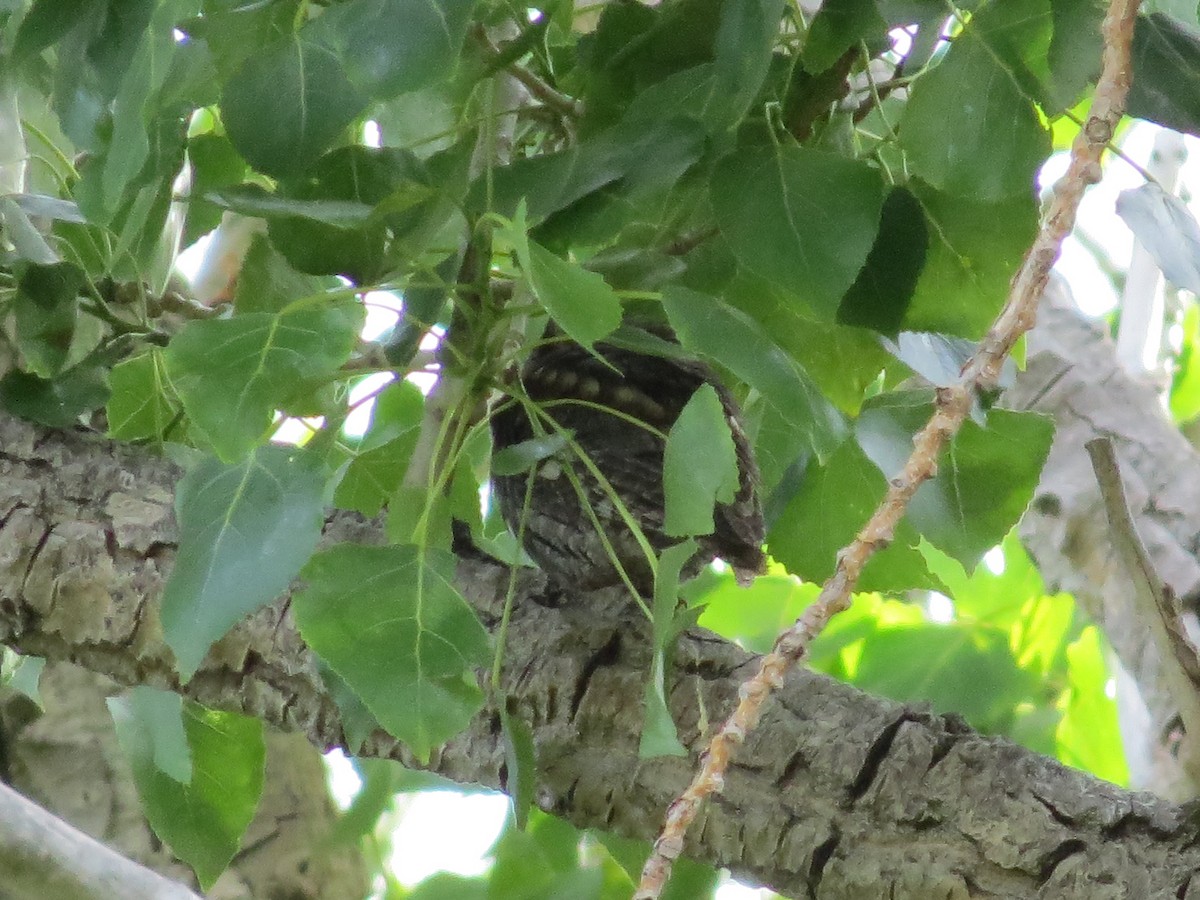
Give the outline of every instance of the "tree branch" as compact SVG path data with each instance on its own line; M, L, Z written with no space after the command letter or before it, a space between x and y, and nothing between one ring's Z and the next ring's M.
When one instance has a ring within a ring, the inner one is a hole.
M4 896L13 900L36 900L49 897L70 897L76 900L108 900L117 896L133 900L200 900L197 895L182 885L171 881L129 860L44 810L0 782L0 871L4 871Z
M722 797L706 808L684 847L687 854L798 896L956 896L1091 898L1174 895L1200 870L1196 829L1179 806L1116 788L998 739L976 736L956 720L877 699L812 672L792 673L725 781ZM170 506L176 467L141 450L82 433L50 431L0 415L0 641L22 652L75 661L124 683L180 688L159 631L157 608L177 540ZM688 782L694 759L638 759L641 689L651 656L646 624L616 593L564 600L534 574L522 578L510 628L504 677L506 694L531 726L538 754L537 804L583 827L601 827L646 840L654 837L662 808ZM273 725L301 731L319 747L345 746L341 720L306 650L278 605L257 614L216 645L183 693L207 705L259 715ZM693 758L704 743L699 724L727 714L756 658L698 628L682 637L669 683L672 712ZM430 759L429 768L455 780L504 789L505 755L496 712L488 710ZM459 584L489 627L497 623L508 572L485 559L463 559ZM328 523L327 540L381 541L382 530L354 516L338 514ZM360 753L416 763L397 741L377 731Z

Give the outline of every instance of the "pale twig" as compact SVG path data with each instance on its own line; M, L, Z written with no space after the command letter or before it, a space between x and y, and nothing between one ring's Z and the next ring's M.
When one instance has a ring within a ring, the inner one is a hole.
M1178 601L1156 572L1152 561L1139 535L1126 498L1117 459L1111 438L1095 438L1086 444L1104 504L1110 531L1110 540L1120 559L1133 588L1128 597L1135 607L1138 620L1146 623L1160 654L1168 686L1188 736L1200 736L1200 662L1195 648L1187 637Z
M995 387L1004 361L1020 337L1033 326L1040 297L1063 242L1072 229L1085 187L1100 180L1100 159L1121 118L1130 82L1130 46L1139 0L1112 0L1105 18L1103 64L1089 116L1073 146L1068 171L1055 188L1053 200L1041 228L1012 283L1008 301L964 369L959 384L938 389L934 414L914 439L914 451L899 474L891 480L885 498L852 543L839 554L835 570L818 597L795 624L777 638L773 650L761 659L758 671L740 688L738 707L711 740L702 757L701 768L687 789L668 808L663 829L644 868L634 900L656 900L667 883L674 860L681 854L687 830L707 797L721 789L734 752L757 723L767 700L834 615L846 609L862 569L874 552L886 546L917 488L935 473L940 451L963 424L978 390Z

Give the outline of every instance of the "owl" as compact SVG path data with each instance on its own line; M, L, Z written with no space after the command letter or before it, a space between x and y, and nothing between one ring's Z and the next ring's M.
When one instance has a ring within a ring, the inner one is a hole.
M698 550L682 569L682 578L692 577L715 557L721 557L743 580L762 571L764 528L758 490L759 475L735 400L708 364L685 357L670 331L658 325L646 328L669 353L659 355L604 341L595 344L594 353L565 337L553 326L519 371L520 388L539 408L573 436L574 448L566 446L528 471L493 478L493 495L512 534L520 534L529 478L534 479L522 532L526 553L565 591L588 591L622 583L616 558L641 596L653 594L653 572L641 544L614 502L614 494L624 505L656 555L681 539L664 533L664 439L687 402L703 383L716 389L732 433L739 470L738 490L732 502L714 508L714 533L697 538ZM538 431L522 405L507 397L493 406L491 421L494 447L498 450L555 430L544 422ZM609 486L608 490L580 456L584 454Z

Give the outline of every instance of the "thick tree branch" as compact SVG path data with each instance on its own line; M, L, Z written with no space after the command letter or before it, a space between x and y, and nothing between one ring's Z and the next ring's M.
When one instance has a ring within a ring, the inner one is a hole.
M795 896L847 897L890 896L1088 897L1183 896L1200 865L1195 827L1179 807L1145 795L1131 794L1000 740L975 735L956 721L877 699L814 673L793 673L728 776L724 793L702 813L685 852ZM0 640L23 652L79 662L126 684L147 683L179 689L157 625L157 602L175 551L170 491L178 473L166 460L89 435L50 431L0 415ZM662 808L689 781L693 760L637 758L641 687L650 660L645 624L614 594L564 602L534 576L523 579L509 634L505 688L532 727L539 758L538 804L575 822L646 839L653 838ZM258 614L217 645L184 692L203 703L252 713L279 727L300 730L320 747L345 744L340 719L299 639L276 607ZM699 629L682 638L671 682L671 704L684 741L695 753L702 745L699 723L726 715L756 658ZM503 788L506 774L498 717L489 710L432 758L429 767L456 780ZM507 573L487 561L464 559L460 571L461 585L487 624L496 622ZM381 540L376 528L351 516L337 516L328 527L330 540ZM415 763L395 741L376 732L362 753Z

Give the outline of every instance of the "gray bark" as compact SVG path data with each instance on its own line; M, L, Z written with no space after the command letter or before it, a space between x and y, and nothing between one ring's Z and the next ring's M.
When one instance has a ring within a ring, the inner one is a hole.
M1140 775L1139 783L1162 795L1185 801L1196 796L1196 780L1178 760L1177 704L1171 696L1158 651L1131 598L1131 585L1111 546L1099 490L1084 446L1092 437L1109 436L1114 442L1135 524L1161 579L1190 607L1200 598L1200 456L1165 414L1156 386L1143 374L1129 374L1118 361L1116 349L1099 324L1082 317L1060 284L1052 283L1029 341L1029 365L1005 396L1006 405L1044 412L1053 417L1057 434L1033 502L1022 521L1022 536L1050 589L1071 592L1105 632L1124 669L1131 675L1150 712L1145 742L1155 764Z
M1200 897L1200 854L1195 827L1182 808L1151 796L1124 791L999 739L977 736L955 720L872 697L809 671L793 675L738 758L724 791L691 830L686 853L796 897ZM175 550L170 491L179 473L169 462L92 435L44 430L0 415L0 640L22 652L77 663L124 684L146 683L180 690L159 633L156 605ZM598 826L643 839L654 836L666 805L691 776L692 759L637 759L641 686L650 661L645 623L615 593L564 602L535 574L522 579L507 644L506 690L532 728L538 753L538 805L583 826ZM205 704L259 715L274 726L300 731L321 748L345 744L338 713L280 605L248 619L215 647L184 693ZM684 741L694 753L703 747L699 724L727 714L755 658L711 634L696 629L683 637L671 679L670 703ZM503 788L506 774L497 713L485 710L461 736L435 753L428 767L458 781ZM463 559L460 584L487 624L495 625L507 572L486 560ZM327 527L329 540L382 540L373 524L338 515ZM377 732L362 752L416 764L400 744Z

